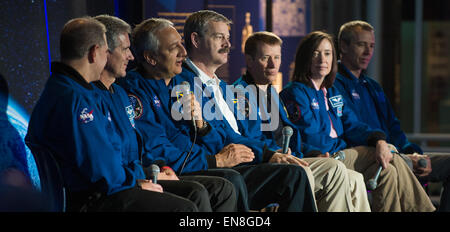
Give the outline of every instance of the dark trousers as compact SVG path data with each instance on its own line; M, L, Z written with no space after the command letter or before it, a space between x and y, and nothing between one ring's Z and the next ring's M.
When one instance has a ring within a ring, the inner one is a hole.
M182 178L185 177L194 175L196 176L201 175L221 177L231 182L234 187L235 191L235 197L237 204L237 210L240 212L249 212L248 199L248 193L246 184L244 179L241 174L237 171L232 169L226 168L218 168L216 169L211 169L183 174Z
M137 186L107 196L106 195L94 194L68 193L67 207L69 211L92 211L127 212L197 212L198 210L197 206L191 201L187 199L168 192L162 193L144 190Z
M278 203L280 206L279 211L304 212L310 212L317 211L309 181L303 168L293 165L264 163L256 165L246 165L235 167L231 169L226 168L212 169L205 171L201 171L185 174L188 175L194 174L199 175L219 176L231 181L236 189L238 209L240 211L249 211L249 209L259 210L272 203Z
M186 198L194 202L197 206L200 212L236 212L236 194L232 183L223 178L212 176L201 176L193 175L191 176L180 176L178 181L160 181L157 183L161 184L164 190ZM185 185L180 185L181 181Z
M442 181L443 187L443 191L441 195L441 198L438 211L445 212L450 212L450 155L429 155L431 163L432 171L428 176L424 177L420 177L419 180L423 181L440 182Z
M251 165L247 165L235 167L233 169L238 171L243 177L247 186L248 192L248 201L251 209L261 209L272 203L279 203L279 211L290 212L316 212L317 210L310 184L305 171L302 167L294 165L284 164L279 164L263 163L265 164Z

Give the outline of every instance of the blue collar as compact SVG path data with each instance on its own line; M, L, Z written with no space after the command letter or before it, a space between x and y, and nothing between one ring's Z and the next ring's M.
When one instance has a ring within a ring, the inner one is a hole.
M361 73L359 78L358 78L354 75L353 74L348 68L339 61L338 64L339 73L343 74L343 76L353 81L353 82L360 83L367 83L367 78L363 70Z

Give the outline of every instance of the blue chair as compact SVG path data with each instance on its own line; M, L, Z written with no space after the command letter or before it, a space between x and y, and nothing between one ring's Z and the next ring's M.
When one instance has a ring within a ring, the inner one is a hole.
M39 174L41 186L41 191L44 195L49 201L51 211L60 212L66 212L66 192L60 168L57 161L51 151L47 148L43 146L37 144L27 143L27 145L30 149L34 157Z

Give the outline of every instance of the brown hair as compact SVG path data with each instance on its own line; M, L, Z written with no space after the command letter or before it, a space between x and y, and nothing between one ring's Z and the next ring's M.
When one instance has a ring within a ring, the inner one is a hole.
M271 32L263 31L259 32L256 32L249 36L245 43L245 54L250 56L254 59L257 51L257 47L258 43L264 43L270 45L279 45L281 46L283 42L282 39L275 34Z
M339 47L344 41L348 46L350 44L355 35L354 32L361 29L366 31L373 32L374 32L374 28L368 23L364 21L356 20L355 21L351 21L346 23L341 26L338 35L338 43Z
M229 25L233 22L227 18L223 15L214 11L208 10L202 10L195 12L189 16L186 20L183 31L184 35L185 46L188 53L192 47L191 34L196 31L200 36L204 36L206 34L208 27L209 21L218 22L223 22Z
M336 52L335 47L333 41L333 37L329 34L319 31L314 31L305 36L300 43L297 49L295 60L295 66L293 74L291 81L297 81L305 84L313 88L311 81L311 70L313 54L323 40L326 39L331 43L333 55L332 67L330 72L325 78L323 82L321 87L330 88L333 84L336 76L337 70L337 63Z

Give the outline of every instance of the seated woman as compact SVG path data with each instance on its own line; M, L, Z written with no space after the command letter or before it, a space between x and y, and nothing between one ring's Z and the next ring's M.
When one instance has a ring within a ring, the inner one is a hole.
M279 95L286 104L290 119L300 132L303 139L306 144L304 154L318 154L327 152L334 153L341 150L345 153L344 164L350 169L360 172L364 175L365 180L372 178L380 165L383 169L378 180L378 186L373 192L372 211L434 211L435 209L424 190L402 158L390 152L396 148L386 143L385 134L381 131L373 130L367 125L357 120L356 116L346 104L341 94L333 85L337 70L337 59L332 37L327 33L316 31L307 35L301 42L296 53L294 73L291 81Z

